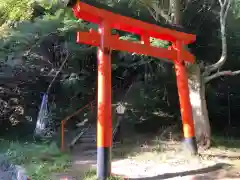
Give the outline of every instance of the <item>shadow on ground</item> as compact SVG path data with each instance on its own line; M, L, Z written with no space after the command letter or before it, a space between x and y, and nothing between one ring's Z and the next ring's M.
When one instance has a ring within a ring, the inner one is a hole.
M240 155L223 155L217 154L213 155L215 154L209 154L205 153L202 155L208 158L216 158L221 159L236 160L240 160Z
M218 173L217 173L214 178L213 174L207 174L209 173L223 169L230 168L231 166L230 164L220 163L216 163L218 164L209 167L196 170L187 171L183 172L171 173L167 173L160 175L152 177L140 178L133 178L129 180L155 180L166 179L178 177L181 177L193 175L205 174L207 175L203 175L194 177L194 180L196 180L205 179L203 180L217 179Z

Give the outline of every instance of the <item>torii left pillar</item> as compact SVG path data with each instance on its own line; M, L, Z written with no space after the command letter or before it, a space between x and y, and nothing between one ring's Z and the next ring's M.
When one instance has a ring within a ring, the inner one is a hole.
M112 117L111 96L112 98L111 91L111 50L109 44L109 39L111 36L111 28L107 22L103 21L99 25L99 29L98 29L100 36L100 45L98 48L98 101L97 105L98 110L97 117L97 176L99 180L104 180L110 176L111 170L111 158L112 136Z

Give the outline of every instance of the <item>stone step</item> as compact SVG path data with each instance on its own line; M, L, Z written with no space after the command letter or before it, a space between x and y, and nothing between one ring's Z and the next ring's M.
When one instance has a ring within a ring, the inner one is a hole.
M86 133L85 131L85 135L96 135L96 132L91 132L87 131Z
M80 143L91 142L96 142L96 138L94 137L86 137L84 136L80 138Z
M96 137L96 135L94 134L85 134L81 137L84 138L90 138L95 139Z
M96 134L85 134L81 137L84 138L91 138L95 139L96 138Z
M81 147L77 146L79 147L75 147L70 150L73 152L77 152L75 153L81 154L86 151L90 151L88 150L92 151L96 149L98 147L95 146L90 148L88 147Z
M87 156L97 155L97 149L93 149L89 150L85 150L85 151L81 153L82 155Z
M96 134L98 132L96 131L90 130L89 132L89 130L85 133L88 134Z
M81 143L78 145L80 149L94 149L98 146L96 146L96 142L84 142L86 143Z
M86 151L90 151L88 150L92 151L96 149L97 147L96 146L91 148L84 147L78 148L78 152L80 152L80 154L81 154Z

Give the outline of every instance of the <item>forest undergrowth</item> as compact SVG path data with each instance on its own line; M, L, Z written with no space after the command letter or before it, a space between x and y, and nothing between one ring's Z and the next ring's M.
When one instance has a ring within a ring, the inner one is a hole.
M22 166L26 170L26 174L30 177L31 180L52 180L52 173L65 172L70 166L70 162L69 155L61 152L55 142L27 142L13 141L9 141L1 139L1 145L0 152L13 164Z

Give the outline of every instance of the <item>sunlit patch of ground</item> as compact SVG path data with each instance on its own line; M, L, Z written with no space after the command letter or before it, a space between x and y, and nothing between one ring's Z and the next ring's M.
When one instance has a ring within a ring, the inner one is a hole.
M113 173L125 176L131 179L175 179L177 178L184 179L240 179L240 149L236 148L231 148L215 147L203 152L200 152L200 156L196 157L189 156L187 152L183 150L181 143L172 141L173 142L165 141L158 141L158 143L147 142L151 145L145 143L139 147L138 153L123 159L112 162L112 169Z
M222 179L220 180L235 179L233 180L240 179L240 150L237 145L230 148L224 145L224 143L217 145L216 141L214 147L206 151L200 151L200 156L194 157L187 153L184 149L181 142L175 141L163 141L156 137L151 137L135 136L130 139L125 140L123 144L120 144L113 148L113 152L112 173L124 177L127 179L157 180L162 179L176 179L187 180L191 179L198 180ZM92 168L96 168L96 156L86 157L83 154L76 159L75 164L75 169L83 169L83 163L86 168L85 172ZM92 180L96 179L96 173L89 173L93 175L88 174L86 180L90 179ZM82 161L84 160L93 159L87 168L87 165L87 161ZM86 176L81 174L81 179Z

